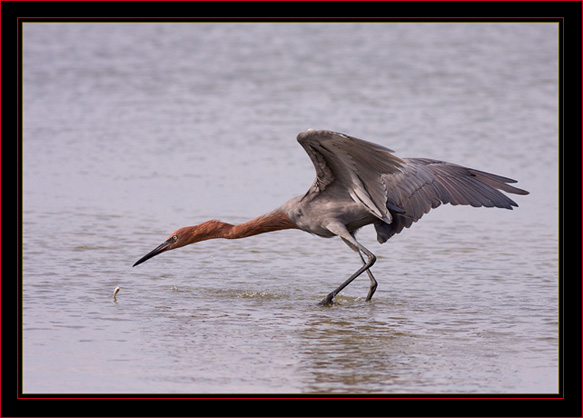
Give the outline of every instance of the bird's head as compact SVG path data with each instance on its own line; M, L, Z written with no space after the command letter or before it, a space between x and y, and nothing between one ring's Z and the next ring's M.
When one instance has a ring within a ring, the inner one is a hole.
M160 245L137 261L133 266L136 266L161 253L182 247L186 245L214 238L224 237L225 232L233 226L217 220L210 220L199 225L193 226L183 227L177 230L173 233Z
M192 240L193 236L192 232L194 227L184 227L179 229L174 232L162 243L150 252L138 260L133 266L134 267L140 264L157 255L170 250L176 249L196 241Z

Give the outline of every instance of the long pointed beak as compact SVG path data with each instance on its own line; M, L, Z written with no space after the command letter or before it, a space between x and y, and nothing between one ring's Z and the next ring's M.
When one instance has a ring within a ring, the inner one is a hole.
M174 242L172 238L171 238L161 244L153 250L138 260L132 267L134 267L161 253L167 251L172 243Z

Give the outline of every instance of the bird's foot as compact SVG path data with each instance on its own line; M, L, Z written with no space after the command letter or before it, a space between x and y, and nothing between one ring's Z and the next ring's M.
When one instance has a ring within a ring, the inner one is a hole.
M321 306L332 306L333 304L333 299L334 295L333 294L329 294L327 297L322 300L319 304Z

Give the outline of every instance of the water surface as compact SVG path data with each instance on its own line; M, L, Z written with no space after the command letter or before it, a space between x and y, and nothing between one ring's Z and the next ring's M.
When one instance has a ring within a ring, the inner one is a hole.
M552 393L558 391L558 157L557 24L514 23L25 23L23 67L23 390L28 393ZM159 256L136 268L130 266L177 228L214 218L233 223L247 221L306 191L315 176L312 164L294 137L307 127L336 130L389 146L400 156L428 157L450 161L517 179L531 195L514 197L520 206L513 211L443 206L425 216L421 221L380 247L372 227L363 228L358 239L379 257L373 270L380 285L371 304L365 302L369 279L364 275L343 291L331 309L316 304L361 265L359 259L338 239L321 239L299 231L284 231L232 241L208 241ZM116 286L122 287L114 302L112 295Z

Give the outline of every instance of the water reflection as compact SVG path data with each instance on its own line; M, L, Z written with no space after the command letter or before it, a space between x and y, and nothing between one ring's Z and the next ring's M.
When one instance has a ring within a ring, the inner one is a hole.
M325 320L314 319L306 324L306 329L300 333L302 342L302 353L306 359L305 366L310 375L306 382L306 392L382 392L390 390L406 366L405 358L399 355L403 350L403 344L409 337L388 324L362 317L362 310L370 307L360 306L357 318L339 320L329 316Z

